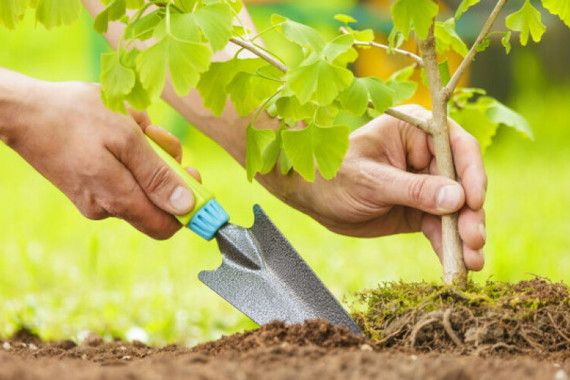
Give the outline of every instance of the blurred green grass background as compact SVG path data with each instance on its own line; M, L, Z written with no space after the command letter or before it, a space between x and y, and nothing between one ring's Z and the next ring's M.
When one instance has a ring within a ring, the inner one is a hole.
M47 338L79 338L90 330L108 337L137 338L154 343L179 342L190 344L254 326L196 279L198 271L215 267L221 262L215 243L205 243L189 232L182 231L169 241L159 242L149 239L118 220L94 222L84 219L64 196L7 147L0 146L0 336L7 336L22 326L28 326ZM557 281L567 279L570 268L570 173L569 166L570 108L568 104L570 89L562 84L549 84L544 71L533 55L515 51L511 57L516 63L511 85L515 89L508 103L528 118L534 129L537 141L529 142L508 131L501 131L486 157L489 179L487 264L484 271L472 276L478 281L489 279L515 281L534 275L545 276ZM354 239L333 234L306 216L282 204L257 184L248 184L244 171L226 153L187 124L163 103L149 110L153 120L184 137L186 151L185 162L200 169L206 184L213 190L238 224L249 225L252 221L251 205L259 203L335 294L341 298L358 290L391 280L439 280L440 266L425 239L420 235L400 236L377 239ZM96 80L98 67L96 53L104 44L91 33L91 22L85 14L81 22L48 32L28 20L14 32L0 30L0 65L36 77L49 80Z

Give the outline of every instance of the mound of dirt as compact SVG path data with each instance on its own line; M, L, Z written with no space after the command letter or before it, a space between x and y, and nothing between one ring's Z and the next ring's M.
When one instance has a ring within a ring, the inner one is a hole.
M570 352L570 305L569 290L566 285L538 278L514 284L491 282L481 285L470 283L465 290L429 283L388 283L376 289L363 292L360 296L360 303L365 305L365 310L354 315L358 323L377 348L397 348L419 352L433 351L485 355L496 353L520 353L543 356L555 353Z
M357 336L343 327L334 326L327 322L318 320L314 320L300 324L287 326L282 322L277 321L263 326L258 329L248 332L235 334L227 337L223 337L219 340L198 345L191 351L211 355L235 352L241 353L258 348L293 345L298 347L313 346L329 349L340 348L360 348L371 343L368 339L362 336Z

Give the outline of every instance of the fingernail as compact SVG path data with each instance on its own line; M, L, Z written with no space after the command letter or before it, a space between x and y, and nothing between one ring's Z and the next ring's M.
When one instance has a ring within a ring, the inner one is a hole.
M480 223L478 228L481 235L483 239L483 241L486 241L487 236L486 232L486 228L484 224L482 223Z
M177 214L183 214L187 212L192 208L193 204L193 197L192 193L182 186L178 186L172 193L170 197L170 204L174 209Z
M440 189L437 198L437 206L440 211L446 212L450 212L454 211L459 208L462 196L460 187L457 185L447 185Z

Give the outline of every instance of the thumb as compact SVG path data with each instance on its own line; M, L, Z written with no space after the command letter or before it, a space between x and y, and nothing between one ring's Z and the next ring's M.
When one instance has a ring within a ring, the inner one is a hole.
M411 173L392 168L393 172L385 189L386 198L390 203L409 207L421 210L434 215L443 215L455 212L462 208L465 202L465 195L464 190L459 183L448 178L441 176Z
M183 215L189 212L194 208L195 200L192 192L183 181L154 151L144 136L140 131L140 138L131 139L130 143L119 152L119 158L132 174L149 199L158 207L167 212L173 215Z

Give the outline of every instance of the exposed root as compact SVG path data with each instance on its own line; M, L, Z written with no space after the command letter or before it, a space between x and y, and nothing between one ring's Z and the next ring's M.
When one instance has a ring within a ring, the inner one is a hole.
M481 285L470 283L464 290L428 283L390 283L373 290L362 293L360 300L367 308L365 312L355 313L355 318L366 333L380 347L399 347L423 351L451 351L484 355L499 352L535 354L545 354L570 349L570 300L568 287L561 283L552 283L544 279L538 278L514 284L491 282Z

